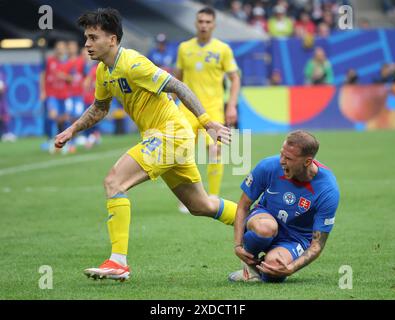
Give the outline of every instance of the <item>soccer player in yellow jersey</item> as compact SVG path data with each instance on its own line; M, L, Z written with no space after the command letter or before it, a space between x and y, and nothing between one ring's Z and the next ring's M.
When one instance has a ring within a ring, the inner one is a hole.
M212 34L215 28L215 12L211 7L206 7L198 11L195 24L197 31L197 36L180 44L178 52L175 75L178 79L183 81L196 95L206 110L211 119L220 123L230 126L234 125L237 120L237 101L240 88L240 78L238 72L238 67L235 61L232 50L228 45L221 41L212 37ZM215 142L206 135L206 143L209 149L209 163L207 167L208 183L208 190L210 195L219 195L223 171L223 165L220 161L221 155L221 151L220 144ZM186 116L192 126L197 138L199 129L203 129L196 116L187 106L181 105L180 108ZM231 82L229 101L226 108L226 114L224 114L224 87L223 83L225 74ZM179 211L185 211L181 203Z
M108 220L108 229L112 247L111 257L97 268L90 268L83 271L86 275L93 278L108 278L122 281L129 278L130 271L126 258L128 249L129 229L131 214L131 204L125 193L131 188L147 180L161 177L177 197L194 215L212 217L226 224L233 224L237 207L236 203L227 200L209 197L201 184L201 178L194 159L194 134L188 122L167 93L174 93L193 113L202 125L214 138L226 143L230 142L230 130L210 118L197 98L186 85L156 66L144 56L133 50L122 48L119 44L123 35L121 20L118 10L108 8L82 14L77 23L85 29L86 47L91 59L100 61L96 73L96 82L95 101L78 120L55 138L55 146L60 148L76 134L80 131L90 128L105 117L109 111L111 99L115 97L121 102L125 110L138 127L143 140L121 156L109 172L104 181L107 198Z

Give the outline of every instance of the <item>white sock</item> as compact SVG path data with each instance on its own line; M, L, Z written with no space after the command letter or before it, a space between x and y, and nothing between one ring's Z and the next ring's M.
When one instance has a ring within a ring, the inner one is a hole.
M127 262L126 255L114 253L112 253L110 257L110 260L114 261L124 266L128 265L127 264Z

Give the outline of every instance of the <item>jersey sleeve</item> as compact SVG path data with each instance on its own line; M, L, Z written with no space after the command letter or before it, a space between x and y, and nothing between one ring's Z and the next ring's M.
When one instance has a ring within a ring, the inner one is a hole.
M228 73L229 72L233 72L238 70L238 67L236 61L235 61L232 49L228 46L227 45L224 51L223 68L224 72Z
M263 160L254 168L242 183L240 187L249 198L254 202L258 199L265 189L268 184L269 179L268 178L268 167L267 161Z
M104 69L102 64L101 64L97 67L96 71L96 75L95 92L95 99L98 100L104 100L112 97L111 93L108 89L108 84L104 82Z
M134 68L131 68L129 77L134 84L151 92L158 94L160 94L165 86L171 78L170 74L158 67L153 64L150 60L145 57L141 55L134 60Z
M319 201L317 205L317 212L314 218L313 231L327 232L328 234L332 230L335 220L335 214L338 207L339 201L339 190L330 188L326 192Z

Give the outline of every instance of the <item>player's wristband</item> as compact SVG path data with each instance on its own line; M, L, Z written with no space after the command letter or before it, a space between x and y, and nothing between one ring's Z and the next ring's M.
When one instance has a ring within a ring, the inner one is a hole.
M243 245L242 244L238 244L234 246L234 250L235 249L238 247L243 247Z
M204 113L198 117L198 120L199 122L203 127L208 124L211 120L208 114L206 113Z

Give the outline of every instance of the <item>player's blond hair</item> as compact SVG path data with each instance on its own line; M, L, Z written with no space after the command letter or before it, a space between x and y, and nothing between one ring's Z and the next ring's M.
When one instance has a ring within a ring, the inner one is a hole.
M319 141L310 133L306 131L302 130L297 130L289 133L286 138L286 143L291 146L297 146L300 148L301 152L301 156L310 156L314 158L317 153L319 149Z

